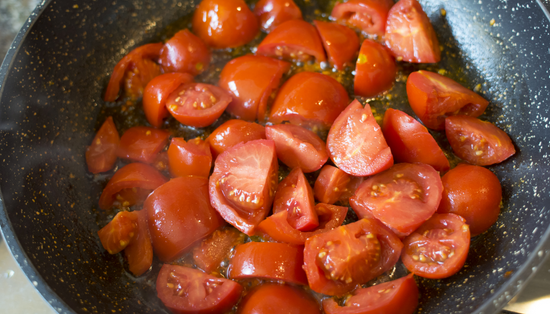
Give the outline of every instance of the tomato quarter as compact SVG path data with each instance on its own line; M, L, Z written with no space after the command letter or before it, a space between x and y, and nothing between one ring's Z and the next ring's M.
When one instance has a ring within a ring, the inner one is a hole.
M302 20L302 14L300 8L295 4L293 0L260 0L255 6L254 13L258 16L262 30L269 32L285 21L299 19L297 20Z
M206 140L210 145L213 157L215 158L229 148L243 142L262 139L266 139L265 132L265 127L256 123L233 119L234 120L228 120L213 131Z
M136 276L140 276L149 270L151 267L153 259L153 250L150 233L148 229L147 214L146 210L134 211L137 216L137 232L136 234L128 245L124 250L125 256L128 262L130 272Z
M338 24L319 21L315 20L314 23L320 35L331 66L332 65L339 70L343 70L346 65L351 65L353 62L359 48L359 39L357 35L353 30L346 26Z
M112 117L108 117L96 134L91 144L86 151L86 161L89 171L95 174L108 171L113 168L117 160L117 155L116 153L119 146L120 138Z
M209 144L199 138L192 139L186 142L183 138L172 138L172 140L168 150L168 160L171 174L173 177L194 175L208 178L212 165L212 157Z
M197 266L208 273L211 273L217 271L223 261L229 258L233 247L244 242L245 238L244 234L231 227L220 229L213 232L210 236L206 238L197 246L193 250L193 258Z
M288 314L320 314L319 304L311 295L304 290L294 286L271 283L266 283L256 287L249 292L241 302L238 307L237 314L279 314L283 313Z
M166 42L160 53L159 62L165 73L174 72L188 73L194 76L203 72L208 66L210 62L211 54L205 43L187 29L185 29L178 32L170 39Z
M329 165L325 165L321 170L321 171L315 182L314 189L314 196L320 203L333 204L337 202L344 192L347 186L350 181L350 176L343 171L335 167Z
M165 147L170 134L168 131L142 126L136 126L138 127L133 127L125 131L120 140L120 143L117 152L118 157L146 163L150 164L154 162L159 152Z
M103 246L110 254L116 254L126 248L137 232L138 226L137 220L138 220L137 214L133 212L122 211L116 214L116 216L104 227L98 231L98 235Z
M335 6L330 16L338 21L359 29L366 34L380 38L384 35L388 14L390 9L394 4L392 0L349 0L346 2L338 2Z
M373 97L390 89L394 83L397 73L395 61L385 47L378 43L368 39L365 39L362 44L357 61L356 66L354 82L354 94L365 97Z

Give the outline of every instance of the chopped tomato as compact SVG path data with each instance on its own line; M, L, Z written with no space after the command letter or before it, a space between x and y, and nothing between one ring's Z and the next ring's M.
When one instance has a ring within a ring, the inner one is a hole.
M366 178L367 177L360 177L350 176L350 180L339 199L339 202L343 205L349 206L349 198L353 196L358 187L363 183Z
M167 131L148 127L138 126L129 129L122 135L117 153L118 157L146 163L150 164L154 162L159 152L165 147L170 133Z
M232 95L233 99L226 109L227 112L238 118L251 121L259 120L264 121L268 103L273 91L279 87L279 83L284 73L288 71L290 67L289 63L271 58L260 56L246 55L232 60L226 64L221 73L218 85L227 91Z
M281 24L268 34L262 42L258 45L256 54L276 58L282 58L291 61L307 61L315 59L319 62L326 61L326 56L320 36L314 26L309 23L302 20L289 20Z
M123 208L127 208L131 206L137 205L141 205L152 191L154 189L145 189L134 187L132 188L126 188L122 190L116 194L116 200L114 203L115 207L120 207L116 205L119 205Z
M225 223L210 204L208 192L208 178L187 176L173 179L154 190L145 201L143 208L147 211L150 231L156 256L162 261L167 262L173 261L188 251L194 243L209 235Z
M268 120L274 124L280 124L284 121L289 121L291 124L300 125L307 128L320 129L328 129L349 102L349 97L345 89L340 83L330 76L318 73L308 72L301 72L291 77L288 81L283 84L276 97Z
M86 151L86 161L89 171L95 174L107 171L113 168L117 160L117 156L116 152L120 141L118 132L114 123L112 117L108 117L96 134L91 144Z
M118 62L114 69L105 93L104 100L106 101L113 102L118 98L120 89L124 78L128 72L132 73L131 75L136 76L135 80L140 82L141 86L133 86L139 91L140 87L142 90L152 78L160 74L160 68L151 64L151 60L155 60L159 58L163 43L156 43L154 44L147 44L139 47L133 50ZM135 95L137 99L142 94Z
M331 17L339 22L345 23L350 26L360 29L363 33L381 38L385 32L387 18L390 9L395 3L391 0L349 0L345 3L339 2L335 5L331 15Z
M306 241L304 255L305 268L310 288L316 292L331 295L342 295L352 290L359 284L363 284L375 278L391 268L398 261L403 245L396 235L374 219L364 219L311 237Z
M207 178L209 176L212 165L212 157L209 144L199 138L192 139L186 142L183 138L172 138L172 140L168 150L168 157L170 172L173 177L196 175Z
M278 158L285 164L292 168L296 167L301 168L303 172L308 173L316 171L322 167L328 159L328 155L326 149L326 145L317 134L300 126L288 124L277 124L279 125L266 126L265 130L267 139L274 140Z
M402 253L402 261L408 270L419 276L432 279L440 279L449 277L458 272L464 264L467 256L470 244L470 233L469 228L464 218L454 214L435 214L413 233L404 240L404 247Z
M427 128L438 130L443 130L445 127L445 117L452 115L465 115L477 117L484 112L489 102L474 92L464 87L451 79L432 72L421 70L410 74L406 84L408 99L411 107Z
M320 35L331 66L332 65L339 70L343 70L346 65L351 65L353 62L359 48L359 39L357 35L353 30L346 26L338 24L319 21L315 20L314 23Z
M132 100L136 100L140 98L143 94L146 86L149 82L157 76L162 74L159 65L153 61L147 59L143 59L136 62L134 67L127 71L124 76L124 88L125 94L128 98Z
M170 95L181 85L189 83L193 81L193 77L187 73L167 73L156 77L149 82L146 87L143 96L143 109L148 122L153 126L158 128L162 125L164 118L168 117L168 112L166 108L166 101Z
M166 107L173 117L181 123L195 127L205 127L210 125L220 117L232 99L230 94L223 89L212 85L200 83L188 83L179 87L170 95L166 101Z
M302 14L300 8L295 4L293 0L261 0L255 5L254 12L259 17L261 29L269 33L283 22L290 20L302 20Z
M448 172L442 177L443 191L442 199L437 212L440 213L451 213L459 215L465 219L470 228L471 236L475 236L480 234L489 229L497 220L500 213L500 208L502 197L502 190L500 182L496 175L486 168L478 166L464 164L460 164Z
M294 168L279 184L275 196L273 208L273 213L275 214L281 211L287 211L289 224L294 228L301 231L309 231L316 228L319 224L318 218L314 209L315 205L312 189L300 168Z
M162 171L167 170L168 166L168 155L167 151L161 151L157 156L155 160L152 164L157 170Z
M475 165L486 166L502 162L515 154L515 148L509 136L503 131L490 122L481 120L468 116L457 115L446 118L445 123L445 130L447 138L455 154L460 158Z
M395 62L393 58L385 47L378 43L368 39L365 39L362 44L356 64L356 72L354 80L354 94L365 97L373 97L390 89L394 82L397 74L397 70Z
M338 117L330 129L327 139L327 148L331 159L338 168L351 175L356 176L367 176L376 174L389 168L393 165L393 157L390 149L385 140L380 127L377 123L367 102L364 109L359 101L354 100Z
M294 286L271 283L264 283L251 290L242 300L238 307L237 313L242 314L279 314L283 313L288 314L321 314L317 301L308 293L304 290Z
M193 249L193 258L196 265L200 268L208 273L211 273L217 271L223 261L229 258L232 248L239 244L243 243L245 239L244 234L231 227L220 229L215 231L208 237L203 240L198 246Z
M347 207L337 206L319 203L314 208L318 218L319 224L317 228L311 231L305 232L296 229L289 224L287 211L281 211L268 217L258 225L257 230L261 233L267 235L274 240L297 245L303 245L307 239L313 236L333 229L340 226L344 222L348 209Z
M130 272L136 276L140 276L151 268L153 259L153 250L150 233L149 232L147 218L147 213L145 210L133 211L137 216L137 232L133 239L124 250L125 256L128 262Z
M156 169L148 165L139 163L131 163L118 170L109 181L103 191L99 200L99 207L103 209L110 209L118 193L124 189L139 188L148 190L152 190L163 184L167 181L165 177L160 174Z
M237 303L240 298L243 287L234 281L209 275L199 270L183 266L164 264L161 269L157 278L156 285L157 295L167 308L173 313L181 314L202 313L224 313L228 311Z
M214 48L218 49L238 47L246 44L257 36L259 29L259 23L256 16L251 12L244 0L202 0L195 10L192 21L193 30L205 43Z
M229 148L239 143L262 139L266 139L264 126L254 123L235 119L233 120L228 120L213 131L206 140L210 145L213 157L215 158Z
M413 163L418 162L428 164L438 171L447 171L450 167L449 161L433 137L424 126L407 114L399 110L388 108L385 113L383 123L382 131L396 162L404 162Z
M333 166L329 165L325 165L321 170L321 171L315 182L314 189L314 196L320 203L333 204L337 202L344 192L347 186L350 181L350 176L343 171Z
M103 246L110 254L116 254L126 248L135 235L138 227L137 219L138 220L137 214L133 212L122 211L116 214L116 216L104 227L98 231L98 235Z
M256 140L234 145L216 158L214 172L210 177L209 186L211 204L221 215L225 220L247 235L253 235L255 227L266 217L271 207L278 181L278 165L273 140Z
M390 281L366 288L361 288L354 291L350 297L345 299L345 303L341 306L332 298L323 300L323 308L326 314L377 314L381 313L402 314L412 314L416 312L419 298L419 290L412 274L396 280Z
M165 73L174 72L188 73L194 76L203 72L208 66L210 62L211 53L205 43L200 38L196 36L187 29L179 31L170 39L166 42L160 53L159 62Z

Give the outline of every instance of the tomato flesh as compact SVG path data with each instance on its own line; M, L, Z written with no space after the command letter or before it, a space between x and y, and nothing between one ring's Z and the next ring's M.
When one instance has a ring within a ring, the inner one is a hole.
M170 134L168 131L142 126L137 126L129 129L122 135L117 152L118 157L146 163L150 164L154 162L159 152L165 147Z
M243 243L245 239L244 234L233 228L229 227L230 228L219 229L215 231L208 237L203 240L198 246L193 249L193 258L196 265L201 269L208 273L212 273L217 271L223 261L229 258L232 248L239 244Z
M128 262L130 272L136 276L140 276L149 270L151 267L153 259L153 250L150 233L148 228L147 213L145 210L133 211L137 216L137 233L124 250L125 256Z
M256 123L233 119L234 120L228 120L213 131L206 140L210 145L213 157L215 158L222 153L231 147L242 142L246 142L254 140L266 139L265 132L265 127Z
M95 174L108 171L113 168L117 160L117 153L116 155L120 140L118 132L114 123L112 117L108 117L96 134L91 144L86 151L86 161L89 171Z
M195 175L207 178L209 176L212 165L212 157L209 144L199 138L192 139L186 142L183 138L172 138L172 140L168 150L168 159L171 175L174 177Z
M350 181L350 176L343 171L335 167L329 165L325 165L321 170L315 182L314 189L314 196L320 203L333 204L337 202L344 192L347 186Z
M320 35L331 66L332 65L339 70L343 70L346 65L351 65L353 62L359 48L359 39L357 35L353 30L346 26L338 24L319 21L315 20L314 23Z
M302 20L302 14L300 8L295 4L293 0L261 0L255 5L254 12L259 17L261 29L268 33L270 32L282 23L289 20Z
M211 54L207 46L202 40L187 29L185 29L176 33L172 38L167 41L160 52L159 63L162 67L165 73L174 72L188 73L194 76L203 72L208 66L210 62Z
M137 215L133 212L122 211L117 214L107 225L98 231L98 235L103 246L110 254L116 254L126 248L135 235L138 227L137 221L138 219Z
M308 293L304 290L294 286L271 283L264 283L249 291L240 303L237 312L239 314L278 314L282 313L289 314L321 314L317 301Z
M367 97L373 97L390 89L392 86L397 74L397 68L394 59L385 47L378 43L369 39L365 39L362 44L357 61L356 66L354 82L354 91L356 95Z
M340 2L335 5L331 15L332 18L337 20L337 21L359 29L366 34L380 38L384 35L388 14L390 9L394 4L392 0L350 0L344 3Z

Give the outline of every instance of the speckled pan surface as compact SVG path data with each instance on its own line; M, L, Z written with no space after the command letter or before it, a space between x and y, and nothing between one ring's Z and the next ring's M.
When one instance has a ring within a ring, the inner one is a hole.
M8 245L31 280L50 304L60 313L168 313L156 298L152 276L136 280L123 271L119 257L107 255L97 238L96 209L101 185L93 182L84 165L84 153L98 125L97 117L103 102L101 97L112 68L123 55L137 45L157 40L162 29L192 9L194 5L191 1L166 0L148 1L113 0L69 1L42 2L18 36L0 70L0 169L2 200L0 214L0 224ZM550 251L550 181L550 95L549 88L550 24L545 12L537 1L465 0L422 0L422 4L435 26L444 49L443 69L454 71L451 65L458 63L464 71L449 74L469 87L482 84L482 94L492 102L483 118L494 122L511 136L519 152L510 160L491 168L502 181L505 197L504 208L498 223L487 232L474 240L466 266L460 273L446 280L421 282L421 313L491 313L499 310L521 287ZM405 108L406 99L392 100L392 105Z

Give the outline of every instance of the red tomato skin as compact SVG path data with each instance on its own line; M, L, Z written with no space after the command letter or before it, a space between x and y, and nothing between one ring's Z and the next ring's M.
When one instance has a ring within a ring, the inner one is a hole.
M149 228L155 253L160 260L164 262L173 261L188 251L194 243L209 235L224 224L218 213L210 206L208 192L208 179L201 177L180 177L171 180L154 190L146 200L143 207L148 213Z
M233 48L246 44L256 37L259 31L259 23L257 18L248 7L243 0L202 0L197 7L193 16L192 23L193 32L199 36L207 45L216 49Z
M323 74L310 72L302 72L293 76L286 82L282 86L274 101L268 120L274 124L280 124L284 121L288 121L292 124L299 125L309 129L328 129L333 123L338 116L346 107L349 102L349 97L344 87L337 81L331 77Z
M336 203L342 195L347 186L350 181L350 176L343 171L333 166L329 165L325 165L321 170L321 171L315 182L314 189L314 193L315 199L321 203L332 204Z
M158 154L166 145L170 133L164 130L141 126L129 128L122 136L117 152L118 157L131 160L150 164L154 162Z
M509 136L503 131L488 121L483 121L473 117L461 115L446 117L445 124L445 128L446 136L455 154L460 158L470 163L480 166L486 166L502 162L515 154L515 148Z
M265 131L265 127L256 123L234 119L227 121L214 130L209 136L206 141L210 144L212 155L214 159L219 155L231 147L242 142L246 142L254 140L266 139Z
M300 8L295 4L293 0L260 0L255 6L254 13L259 19L261 29L268 33L270 32L282 23L291 20L303 20Z
M281 24L268 34L258 46L255 54L269 57L280 58L291 61L307 61L313 58L318 62L322 62L326 61L326 56L321 39L315 27L309 23L302 20L289 20Z
M489 102L474 92L464 87L453 80L433 72L421 70L410 74L406 84L408 99L412 109L428 129L443 130L445 127L445 117L452 115L466 115L476 117L480 116L485 110Z
M227 271L229 279L238 280L254 278L258 278L272 280L281 280L290 283L303 285L307 285L307 278L303 268L303 246L296 246L285 243L255 242L251 242L239 245L235 248L235 252L231 260Z
M142 64L144 59L158 59L163 45L162 43L157 43L153 44L147 44L136 48L120 60L115 67L112 74L104 96L104 101L113 102L118 98L121 85L124 78L127 72L128 71L137 66L138 68L143 67ZM139 71L144 79L140 80L144 87L148 82L147 78L150 71Z
M199 138L192 139L186 142L183 138L172 138L172 140L168 150L168 159L170 171L172 177L191 176L199 176L208 178L212 165L212 157L209 144Z
M390 9L388 14L385 35L385 44L392 52L395 57L407 62L418 63L435 63L440 61L441 57L441 52L436 34L427 15L423 10L420 4L417 0L401 0Z
M314 23L321 37L322 42L328 57L329 63L339 70L343 70L346 65L351 65L353 62L359 48L359 38L353 30L346 26L334 23L324 22L315 20Z
M282 77L290 68L290 63L268 57L247 55L232 60L226 64L221 73L218 85L230 93L233 99L226 109L226 111L237 118L252 121L258 120L264 122L269 98L274 90L279 87L279 83ZM257 74L262 72L262 76Z
M243 299L240 303L237 310L237 314L279 314L283 313L288 314L320 314L319 304L311 295L302 289L293 286L274 283L264 283L252 289Z
M343 222L348 211L347 207L338 206L327 204L318 203L315 207L315 211L318 217L319 222L319 226L315 229L311 231L303 232L292 227L288 221L288 211L281 211L268 217L258 225L257 230L259 233L267 236L276 241L297 245L304 245L307 239L313 236L333 229L340 226Z
M381 129L375 119L368 103L363 107L359 101L354 100L337 118L330 129L327 139L327 148L330 158L338 168L347 173L354 176L370 176L390 168L393 164L393 157L390 149L385 140ZM355 133L354 139L349 137Z
M414 279L413 274L410 274L405 277L366 288L357 289L352 293L351 298L347 299L344 306L339 306L337 302L332 298L323 300L322 305L326 314L377 314L381 313L402 314L412 314L416 312L418 303L419 295L418 287Z
M405 113L399 110L388 108L385 113L383 121L382 131L396 162L413 163L424 163L430 165L436 170L442 172L449 170L450 166L449 161L433 137L428 130L413 118Z
M356 66L356 72L354 80L354 94L365 97L374 97L390 89L395 81L397 73L397 68L394 59L385 47L378 43L369 39L365 39L362 44Z
M143 98L143 109L149 123L156 128L161 128L164 118L168 117L168 112L166 108L166 101L170 94L180 86L188 83L193 82L193 77L187 73L165 73L167 74L160 75L151 80L147 85L144 91Z
M86 161L89 171L94 174L108 171L113 168L117 160L117 156L116 152L120 142L119 134L113 121L112 117L108 117L97 132L91 144L86 151Z
M470 233L472 237L481 234L490 228L498 219L500 212L500 205L502 198L502 189L498 178L489 170L483 167L464 164L460 164L448 172L442 177L443 189L442 198L437 213L451 213L459 215L465 219L470 228Z
M132 212L137 215L137 221L138 225L137 229L137 233L125 249L124 252L129 265L129 270L134 276L139 277L151 268L153 257L153 250L150 233L149 232L147 218L147 211L142 210Z
M104 227L98 231L98 235L103 246L110 254L116 254L126 248L135 235L138 227L137 219L138 221L137 213L123 211L116 214L116 216Z
M99 207L106 210L110 209L115 199L116 194L124 189L139 188L148 190L152 190L163 184L168 180L154 168L148 165L139 163L131 163L118 170L108 182L101 195L99 201Z
M331 17L337 21L359 29L366 34L381 38L385 33L386 23L389 11L394 4L392 0L350 0L344 3L339 2L335 5L331 14Z
M177 265L164 264L161 269L157 278L156 284L157 296L172 313L177 314L208 314L225 313L231 309L238 301L243 290L242 286L234 281L213 276L196 269ZM182 295L180 295L180 291L185 291Z
M278 159L291 168L299 167L305 174L319 170L325 164L328 159L328 155L326 149L326 145L317 134L300 126L288 124L277 124L279 125L266 126L265 130L267 139L274 140Z
M201 269L208 273L213 273L217 271L223 261L227 258L229 258L232 248L239 244L243 243L245 239L244 234L233 228L226 228L222 229L219 229L213 232L210 236L206 238L197 246L193 250L193 258L196 265Z
M188 73L193 76L195 76L201 73L208 67L211 58L211 54L207 46L202 40L187 29L185 29L176 33L172 38L167 41L160 52L159 63L162 67L165 73L174 72Z

